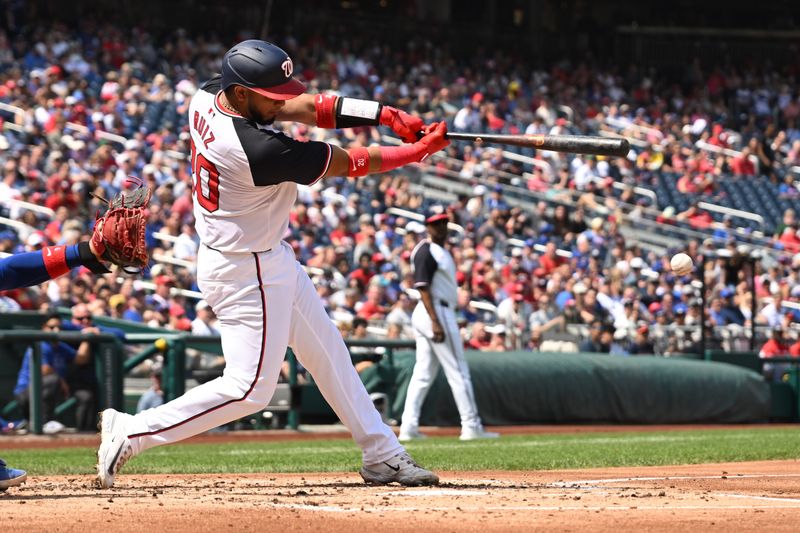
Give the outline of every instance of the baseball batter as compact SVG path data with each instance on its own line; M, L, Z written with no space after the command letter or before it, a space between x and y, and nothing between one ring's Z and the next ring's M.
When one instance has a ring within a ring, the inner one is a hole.
M310 279L296 259L292 248L280 239L287 231L290 210L295 202L297 184L311 184L328 176L357 176L386 171L423 159L448 145L445 123L424 125L420 119L379 103L329 95L306 95L304 85L293 77L293 62L283 49L264 41L247 40L231 48L223 57L222 74L205 83L191 101L189 110L196 227L202 243L198 256L198 286L218 318L226 366L222 377L192 389L179 399L132 416L109 409L101 414L101 442L98 452L98 480L101 487L112 487L116 473L127 460L149 448L181 440L263 409L273 394L287 346L291 346L299 361L311 372L322 393L362 449L363 468L359 471L365 482L377 484L429 485L438 483L438 476L416 464L382 420L353 367L341 335L326 313ZM388 125L408 143L401 146L344 149L321 142L300 142L270 128L274 120L293 121L332 129L366 125Z
M465 359L455 312L457 304L457 288L455 263L452 256L444 246L447 238L449 217L443 206L433 206L427 214L425 221L430 238L422 241L414 248L411 258L414 271L415 288L420 291L420 300L413 312L412 319L416 340L416 363L409 383L399 436L400 441L426 437L419 430L420 411L425 398L441 366L451 389L461 418L461 440L497 438L499 434L485 430L479 417L469 370Z

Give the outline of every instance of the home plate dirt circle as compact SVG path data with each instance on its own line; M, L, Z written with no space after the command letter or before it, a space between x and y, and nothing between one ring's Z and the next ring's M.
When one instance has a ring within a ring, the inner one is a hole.
M800 510L800 461L761 462L632 468L522 472L442 472L442 485L428 488L372 487L364 485L356 474L120 475L114 490L96 490L90 476L32 477L26 486L0 495L0 503L6 519L2 531L39 531L58 532L96 530L110 533L142 530L147 533L182 531L348 531L463 531L594 530L645 529L655 531L694 530L747 530L796 531Z

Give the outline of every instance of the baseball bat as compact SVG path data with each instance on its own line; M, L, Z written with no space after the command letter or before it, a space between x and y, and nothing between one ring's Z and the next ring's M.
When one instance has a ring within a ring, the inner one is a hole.
M554 135L519 135L458 133L448 132L446 136L451 140L464 140L479 143L489 143L504 144L534 148L553 151L608 156L626 156L630 149L629 140L622 138L610 138L595 136Z

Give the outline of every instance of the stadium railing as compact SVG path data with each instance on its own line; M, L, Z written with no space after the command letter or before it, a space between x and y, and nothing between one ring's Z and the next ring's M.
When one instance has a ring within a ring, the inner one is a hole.
M124 385L125 376L130 374L145 361L159 354L164 357L163 388L165 401L170 401L185 393L187 379L186 360L188 346L199 347L205 346L221 354L221 339L217 336L197 336L178 332L128 333L122 338L111 333L85 334L78 332L49 332L19 329L15 330L0 330L0 345L18 344L30 347L33 359L31 363L30 398L30 420L32 433L39 434L43 433L42 406L41 341L60 341L72 343L88 341L98 348L94 356L98 390L98 407L102 409L110 407L120 410L125 410ZM284 391L263 410L268 411L288 411L288 428L297 429L300 417L301 386L298 381L298 365L293 352L289 348L286 355L289 366L289 391ZM399 349L414 349L414 340L344 339L348 347L376 348L368 354L351 354L354 363L364 360L385 360L390 371L394 368L394 352ZM388 393L388 417L393 419L392 404L397 390L393 385ZM69 399L56 407L56 416L74 404L74 399ZM4 415L16 409L16 400L2 407ZM127 355L125 346L145 346L137 352ZM287 394L291 401L286 405Z
M89 341L98 346L99 350L95 357L99 398L103 404L111 406L122 406L122 376L119 371L122 363L123 347L120 338L110 333L84 334L77 332L46 332L39 330L15 330L13 331L0 331L0 344L25 343L31 346L32 360L30 364L30 420L32 432L36 434L42 434L43 430L42 409L41 404L42 400L41 341L58 341L78 343L84 341Z

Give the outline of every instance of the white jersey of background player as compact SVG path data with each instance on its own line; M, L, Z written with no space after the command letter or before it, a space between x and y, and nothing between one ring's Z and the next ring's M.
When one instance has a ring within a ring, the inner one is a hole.
M449 217L442 206L433 206L427 214L425 222L430 238L422 241L413 250L411 259L414 269L415 288L419 290L421 298L412 315L412 319L416 340L416 363L409 383L399 436L401 441L425 437L419 430L419 421L422 404L441 366L452 391L461 419L461 440L499 437L497 433L485 431L478 413L470 373L463 352L463 345L456 319L457 292L456 269L452 255L444 247L448 232Z
M361 475L366 482L380 484L428 485L438 483L438 476L416 464L381 419L351 363L349 354L340 334L327 315L309 277L297 261L291 247L280 239L286 230L298 183L309 184L327 176L360 176L376 172L384 172L412 162L418 162L448 145L444 123L425 126L421 120L385 105L330 95L304 95L305 86L292 77L293 63L284 50L264 41L250 40L237 44L224 55L222 73L202 86L192 100L189 111L196 225L202 243L198 253L197 284L217 317L226 364L223 376L188 391L185 395L159 407L131 416L107 408L101 415L101 443L98 453L98 482L103 487L112 487L116 473L127 460L150 447L175 442L264 409L274 392L287 345L291 347L362 450ZM403 146L342 149L322 142L299 142L267 127L276 119L332 128L385 124L407 141Z

